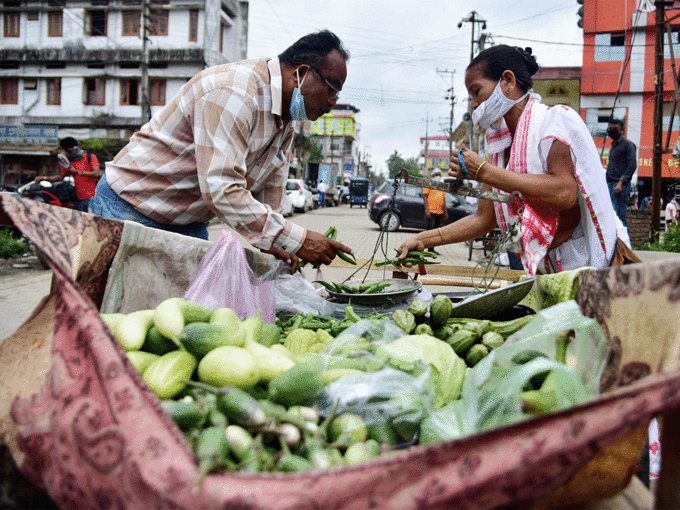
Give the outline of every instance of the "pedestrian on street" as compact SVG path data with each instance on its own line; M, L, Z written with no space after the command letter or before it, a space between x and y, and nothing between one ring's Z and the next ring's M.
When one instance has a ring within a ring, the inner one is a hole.
M308 231L284 218L281 213L288 171L287 153L294 137L294 121L315 120L335 107L347 74L346 62L349 56L338 37L330 31L324 30L303 36L276 58L259 58L215 66L197 74L131 138L129 142L106 167L105 175L99 182L91 211L106 217L133 220L148 226L206 239L208 222L216 216L242 235L250 244L291 264L291 273L295 272L301 259L313 264L330 264L337 251L352 253L351 249L316 232Z
M428 229L436 229L443 225L444 220L448 219L448 214L445 201L445 192L427 188L423 188L424 207L426 223ZM442 169L436 168L432 171L431 176L434 181L441 181ZM435 251L434 247L431 247L427 250L438 255L439 253Z
M41 176L35 177L35 182L47 181L53 183L62 181L69 175L73 175L77 201L75 203L74 209L83 212L88 212L90 200L94 197L96 188L100 175L100 164L96 155L86 152L80 148L76 139L72 137L64 137L60 142L60 146L65 153L65 159L59 155L60 166L61 166L59 175L50 177Z
M319 206L322 207L326 207L326 192L328 188L328 187L324 181L320 180L317 185L317 189L319 193Z
M512 250L519 255L525 272L530 275L558 272L588 266L601 269L615 263L639 260L623 241L630 242L626 230L617 218L610 200L598 153L588 129L578 113L564 105L548 107L532 89L532 76L539 69L530 48L525 49L498 44L483 51L466 67L465 82L471 101L473 123L486 129L488 160L470 150L462 149L463 165L459 164L459 154L452 155L448 175L460 179L464 177L480 182L486 190L496 189L508 193L519 192L522 197L509 204L480 199L475 213L443 227L422 232L406 240L399 248L401 260L410 251L480 238L498 226L505 238L513 235Z
M677 226L678 218L678 210L677 195L669 200L665 210L665 231L668 232L671 227Z
M610 196L615 212L627 229L627 210L631 189L631 179L637 167L636 147L634 143L623 136L624 124L622 120L613 118L609 121L607 133L612 140L612 145L610 149L606 173L606 178Z

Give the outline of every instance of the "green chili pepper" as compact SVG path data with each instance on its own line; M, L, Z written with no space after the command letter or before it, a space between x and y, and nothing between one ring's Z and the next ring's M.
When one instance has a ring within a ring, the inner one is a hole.
M351 264L355 265L357 264L356 260L353 255L345 253L345 252L338 250L337 252L336 250L336 255L342 260Z

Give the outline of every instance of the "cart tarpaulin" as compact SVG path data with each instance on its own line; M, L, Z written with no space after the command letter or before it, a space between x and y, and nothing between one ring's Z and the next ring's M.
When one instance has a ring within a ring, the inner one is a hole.
M3 377L0 423L4 441L23 473L36 485L44 489L61 508L237 508L241 509L392 508L402 510L421 508L485 508L532 503L542 506L568 504L611 496L626 487L636 468L649 423L654 414L680 406L680 373L675 365L680 351L680 260L580 272L577 301L586 315L596 318L608 335L611 351L603 380L604 395L583 405L462 439L411 448L358 465L317 472L290 474L208 474L197 495L191 491L198 469L188 444L99 318L97 294L120 237L120 225L86 214L4 196L4 206L18 227L45 252L55 273L52 291L23 326L0 346Z

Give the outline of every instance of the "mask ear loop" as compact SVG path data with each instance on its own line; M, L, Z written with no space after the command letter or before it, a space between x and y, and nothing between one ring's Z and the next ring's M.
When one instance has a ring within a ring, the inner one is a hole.
M300 89L305 80L307 75L309 71L309 69L308 69L303 77L302 82L300 82L299 73L299 66L296 70L296 75L298 83L298 89Z

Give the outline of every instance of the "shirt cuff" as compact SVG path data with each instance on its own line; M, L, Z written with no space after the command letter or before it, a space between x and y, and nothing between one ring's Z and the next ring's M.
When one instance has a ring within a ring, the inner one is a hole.
M286 221L282 232L275 240L272 247L289 254L294 254L301 248L306 238L307 231L302 227L289 221Z

